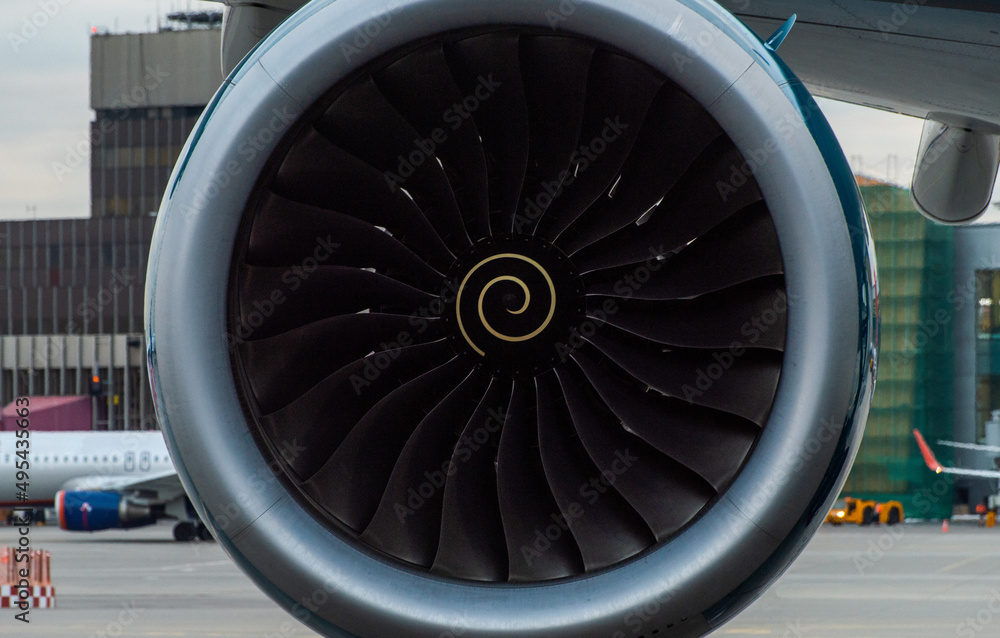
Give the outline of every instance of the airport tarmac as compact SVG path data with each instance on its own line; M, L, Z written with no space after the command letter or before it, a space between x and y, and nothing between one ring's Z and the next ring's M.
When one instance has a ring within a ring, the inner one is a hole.
M783 638L940 638L944 636L1000 636L1000 528L983 529L971 524L953 524L949 533L942 533L939 524L913 524L890 528L824 527L780 581L759 600L712 636L777 636ZM305 638L317 636L261 594L215 543L174 543L169 524L135 530L74 534L51 528L31 528L32 546L52 551L52 574L57 596L57 609L32 611L28 627L14 620L14 610L0 609L0 636L92 638L102 636L269 638ZM0 527L0 546L16 540L14 528Z

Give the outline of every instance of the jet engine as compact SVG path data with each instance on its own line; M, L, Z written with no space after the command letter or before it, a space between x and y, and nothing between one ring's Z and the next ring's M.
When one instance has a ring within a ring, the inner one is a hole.
M55 505L61 529L72 531L96 531L108 529L127 529L155 524L158 517L154 508L135 504L122 495L116 492L88 491L59 491L55 498Z
M855 181L829 126L808 93L773 52L780 38L764 43L725 10L707 0L503 0L315 0L283 21L232 72L206 110L181 155L159 212L146 296L149 365L158 414L180 477L199 514L223 547L259 586L292 614L327 637L548 637L701 636L734 616L780 575L818 528L844 480L860 440L873 389L877 340L875 269L867 223Z

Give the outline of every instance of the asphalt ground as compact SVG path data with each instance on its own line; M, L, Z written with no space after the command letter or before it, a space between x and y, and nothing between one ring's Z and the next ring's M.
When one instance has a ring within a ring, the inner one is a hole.
M988 529L965 523L952 525L949 533L942 533L940 524L909 524L892 527L824 527L782 578L749 608L712 636L777 636L785 638L890 638L992 637L1000 635L1000 528ZM80 534L47 527L32 527L31 546L52 551L51 572L56 591L56 609L31 611L29 625L14 620L16 610L0 609L0 636L67 637L139 636L156 637L308 638L318 635L292 618L256 588L215 543L175 543L168 524L143 529ZM16 529L0 526L0 546L17 542Z

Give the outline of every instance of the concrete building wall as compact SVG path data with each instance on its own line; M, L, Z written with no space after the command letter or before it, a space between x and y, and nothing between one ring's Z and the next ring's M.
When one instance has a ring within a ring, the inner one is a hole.
M202 111L222 82L220 63L221 29L195 29L141 34L96 35L91 38L91 106L96 112L91 127L91 213L94 217L155 215L173 167L187 138L193 129Z
M86 394L89 380L94 373L101 377L107 391L97 425L111 429L145 429L155 426L144 363L143 300L149 247L155 220L149 217L116 219L11 221L0 223L0 374L0 406L19 396Z
M154 107L205 106L222 82L220 58L221 44L221 29L198 29L136 34L96 35L91 38L91 108L96 111Z

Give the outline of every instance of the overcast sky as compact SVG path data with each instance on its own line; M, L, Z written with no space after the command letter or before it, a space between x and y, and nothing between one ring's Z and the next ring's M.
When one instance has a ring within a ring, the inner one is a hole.
M0 115L0 219L28 218L85 217L89 215L89 159L69 174L57 174L53 164L66 162L71 150L86 140L93 113L89 108L89 39L92 27L114 32L154 30L158 19L173 10L218 10L219 5L193 0L4 0L0 12ZM919 120L822 100L822 107L840 139L845 152L856 171L904 185L909 182L921 128ZM50 17L39 9L44 3L59 6L59 12ZM44 26L35 29L31 20Z

